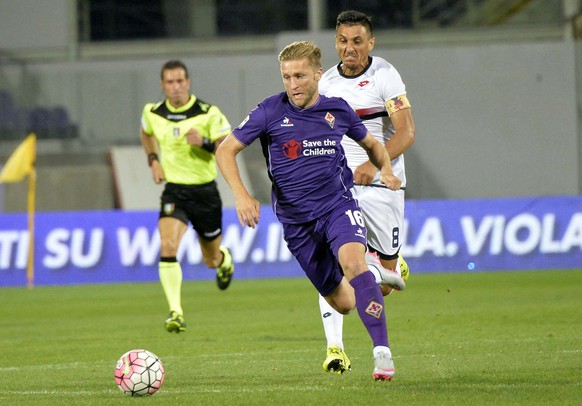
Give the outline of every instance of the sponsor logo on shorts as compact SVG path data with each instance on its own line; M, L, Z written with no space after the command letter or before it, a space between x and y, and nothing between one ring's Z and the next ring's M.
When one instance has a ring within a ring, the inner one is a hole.
M165 215L171 215L174 211L175 207L174 203L167 203L163 205L163 211Z
M383 310L383 306L375 301L371 301L367 307L365 311L368 314L379 319L381 316Z

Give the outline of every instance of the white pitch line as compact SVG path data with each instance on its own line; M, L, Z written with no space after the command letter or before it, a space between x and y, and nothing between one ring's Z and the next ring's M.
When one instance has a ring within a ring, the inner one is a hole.
M275 388L259 388L253 389L243 388L235 390L229 389L218 389L188 390L170 389L163 388L156 393L157 397L169 395L204 393L246 393L250 394L254 393L283 392L289 392L293 393L302 392L319 392L330 388L319 386L282 386ZM8 391L0 390L0 395L8 395L29 396L33 395L40 396L44 395L49 396L61 396L65 395L72 396L84 395L85 396L102 394L121 393L120 391L112 389L98 391L60 390L32 390L26 391L10 390ZM342 390L360 388L356 385L347 386L342 384Z

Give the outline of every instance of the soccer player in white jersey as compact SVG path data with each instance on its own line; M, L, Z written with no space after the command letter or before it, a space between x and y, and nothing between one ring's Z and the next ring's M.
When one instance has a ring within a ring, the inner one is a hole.
M360 203L367 229L368 259L369 264L379 261L384 268L401 274L404 281L408 278L408 266L399 255L404 219L404 192L406 181L403 153L413 144L415 137L414 122L404 83L398 71L383 58L368 55L375 45L371 18L363 13L351 10L340 13L337 18L335 45L341 62L324 73L320 83L320 93L329 96L342 97L356 112L372 135L385 146L391 158L394 174L402 180L402 190L392 191L381 185L377 168L372 165L365 152L358 144L346 137L342 141L349 167L353 171L355 185L354 192ZM327 355L323 365L324 371L340 373L350 369L350 362L344 351L342 330L343 326L343 316L337 312L320 296L320 310L327 341ZM382 289L384 295L391 293L392 287L384 285Z

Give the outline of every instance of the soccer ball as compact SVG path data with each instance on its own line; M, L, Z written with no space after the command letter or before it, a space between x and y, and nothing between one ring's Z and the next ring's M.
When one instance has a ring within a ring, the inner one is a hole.
M118 361L114 371L115 381L121 391L130 396L140 396L151 395L158 391L164 380L164 368L159 358L153 353L144 349L135 349L129 351L122 355Z

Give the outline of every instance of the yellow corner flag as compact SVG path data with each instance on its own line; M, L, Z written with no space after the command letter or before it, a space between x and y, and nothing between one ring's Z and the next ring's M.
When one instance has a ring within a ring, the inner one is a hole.
M35 168L36 154L36 135L31 132L25 139L16 149L8 159L0 174L0 183L20 182L28 175L28 225L29 239L28 250L27 273L27 284L30 289L34 286L34 220L35 206L36 184L36 172Z
M9 157L0 174L0 183L7 183L18 182L22 180L33 171L36 158L36 134L29 134L26 138L16 149L10 157Z

